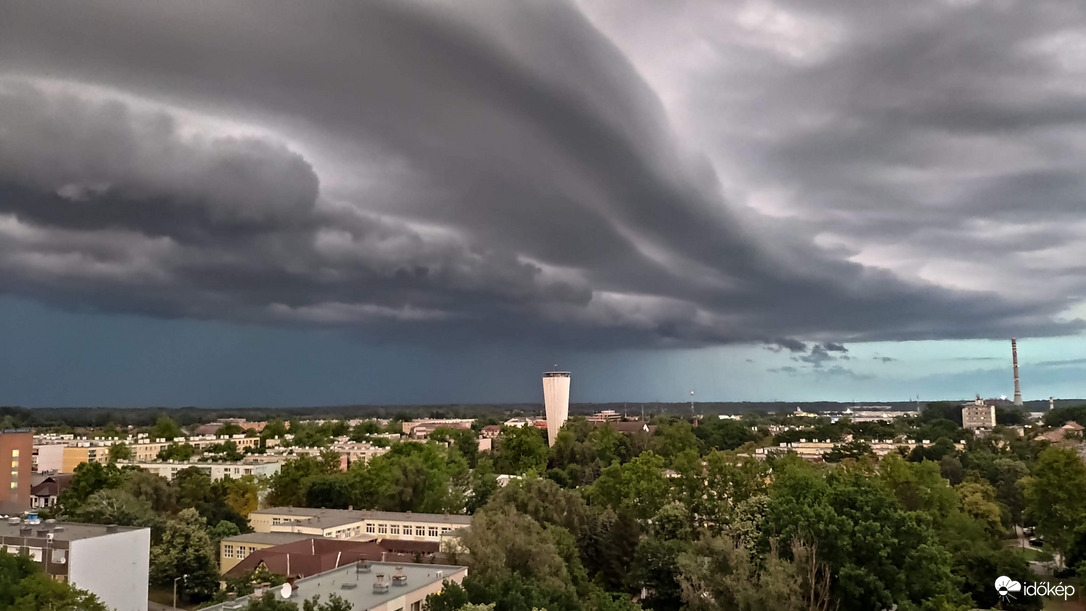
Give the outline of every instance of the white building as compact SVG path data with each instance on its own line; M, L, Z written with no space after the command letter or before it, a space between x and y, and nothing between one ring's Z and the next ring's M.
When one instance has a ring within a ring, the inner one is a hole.
M238 479L246 475L261 476L270 476L278 473L283 463L280 459L263 460L250 458L239 462L164 461L141 462L127 461L117 461L120 466L135 466L170 480L180 471L191 467L195 467L208 473L213 481L218 481L227 477Z
M150 539L150 530L146 528L133 528L90 524L45 522L29 523L18 518L12 518L0 524L0 545L9 553L17 554L24 552L50 576L96 595L107 607L116 611L147 611Z
M544 400L549 444L553 446L556 441L558 432L567 420L568 416L571 372L555 371L543 373L543 382Z

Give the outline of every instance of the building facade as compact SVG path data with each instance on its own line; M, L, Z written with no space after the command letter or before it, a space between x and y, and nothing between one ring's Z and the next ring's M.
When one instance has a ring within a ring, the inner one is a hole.
M33 458L33 433L27 429L8 429L0 432L0 514L18 514L31 508L31 478Z
M255 532L228 537L221 540L219 552L220 560L220 571L225 574L250 555L258 551L282 545L310 539L311 535L291 533L273 532Z
M212 481L218 481L228 477L236 480L246 475L261 476L270 476L278 473L282 465L283 460L247 459L240 462L165 461L117 461L120 466L135 466L170 480L180 471L194 467L206 472L211 477Z
M971 430L992 429L996 424L996 406L984 401L978 397L973 403L967 404L962 408L962 427Z
M150 539L150 529L86 524L41 522L31 523L13 518L0 523L0 545L10 554L26 553L45 573L58 580L95 594L107 607L116 611L147 611Z
M288 532L337 539L370 538L438 542L457 537L456 531L471 525L471 516L461 515L355 510L323 509L292 507L280 507L253 511L249 516L250 524L255 532Z

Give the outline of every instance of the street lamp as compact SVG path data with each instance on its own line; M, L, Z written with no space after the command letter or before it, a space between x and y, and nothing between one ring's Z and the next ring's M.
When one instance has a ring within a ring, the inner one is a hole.
M177 609L177 584L178 580L187 580L188 574L185 574L181 576L174 579L173 584L173 607Z

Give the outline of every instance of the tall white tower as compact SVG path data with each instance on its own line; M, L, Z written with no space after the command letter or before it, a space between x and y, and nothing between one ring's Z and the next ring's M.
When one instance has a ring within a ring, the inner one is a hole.
M548 436L548 443L553 446L556 441L557 433L566 421L568 416L570 385L570 372L558 371L543 372L543 383L544 399Z

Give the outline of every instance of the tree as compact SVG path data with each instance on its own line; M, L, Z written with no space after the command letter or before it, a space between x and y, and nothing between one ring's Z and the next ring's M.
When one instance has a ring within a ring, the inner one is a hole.
M784 611L818 611L833 608L830 593L831 575L829 566L818 558L817 550L798 541L793 542L790 556L780 555L775 541L770 541L770 549L760 563L757 553L725 537L710 538L700 540L690 551L681 553L677 561L683 602L693 611L758 611L765 609Z
M496 441L494 453L494 467L500 473L519 475L524 474L531 470L541 473L545 469L548 453L548 447L542 431L532 426L522 427L503 427Z
M857 460L863 457L873 455L871 447L869 444L861 440L854 440L844 444L836 445L828 452L824 454L824 461L831 463L835 463L847 459Z
M268 503L273 506L305 506L306 482L309 478L338 472L338 461L334 466L322 457L303 455L288 461L283 464L279 472L271 477L268 498Z
M58 498L58 504L63 515L75 510L94 493L107 488L113 488L119 486L123 480L122 470L114 464L107 464L86 462L79 465L75 468L73 477L65 490L61 492Z
M1031 476L1025 485L1026 514L1049 544L1059 551L1064 553L1068 550L1073 530L1086 520L1086 465L1075 451L1054 446L1043 450L1033 467Z
M121 489L103 489L93 494L70 514L70 518L77 522L101 524L115 524L125 526L131 526L150 527L157 530L161 525L160 519L150 504Z
M476 465L478 458L478 442L475 431L468 429L456 429L444 427L438 427L430 434L429 439L438 442L450 444L450 449L460 453L471 469Z
M153 474L141 469L134 469L124 473L121 489L127 492L136 498L148 503L154 512L162 514L175 512L177 504L176 493L169 481L159 475Z
M259 508L259 499L262 491L266 487L263 480L251 475L246 475L239 478L227 478L223 480L226 491L225 503L232 509L240 515L247 518L250 513Z
M217 554L207 530L207 523L194 508L185 508L176 517L167 522L161 543L152 547L150 563L151 582L160 587L172 587L176 577L184 577L178 583L178 595L194 602L209 600L218 587Z
M114 463L120 460L132 460L133 454L131 450L127 444L117 442L111 445L108 451L108 462Z
M224 424L215 432L216 436L222 437L223 436L230 436L244 433L245 432L240 425L235 422L229 422Z
M644 519L652 517L668 500L670 485L664 474L666 464L663 458L650 451L643 453L624 465L613 464L605 468L598 479L589 488L587 492L588 498L594 503L629 512L633 516Z
M149 432L151 439L162 439L171 440L177 438L183 437L183 433L175 421L166 415L161 415Z
M50 578L40 571L40 567L27 556L17 556L0 549L0 608L9 611L36 611L48 609L54 611L107 611L107 607L94 595Z
M172 443L160 450L156 457L159 461L177 461L182 462L190 460L197 452L196 448L190 444L186 443Z

